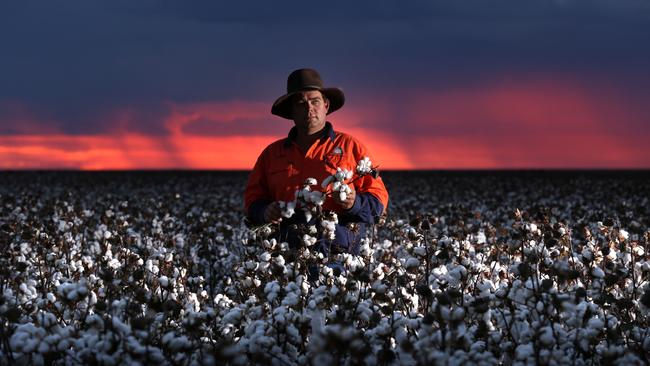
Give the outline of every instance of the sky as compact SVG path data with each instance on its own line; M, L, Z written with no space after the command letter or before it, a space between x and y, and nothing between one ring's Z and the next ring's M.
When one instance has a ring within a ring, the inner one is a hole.
M354 135L370 150L377 165L391 169L650 168L650 4L647 0L571 1L508 0L271 2L167 1L24 0L0 2L0 169L250 169L264 146L287 135L294 122L270 114L272 102L285 93L288 73L305 66L319 71L327 87L340 87L347 97L345 106L327 117L336 129Z

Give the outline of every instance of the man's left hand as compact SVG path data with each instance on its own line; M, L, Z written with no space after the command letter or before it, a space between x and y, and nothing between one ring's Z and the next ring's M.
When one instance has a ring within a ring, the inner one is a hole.
M345 209L348 210L353 206L355 201L356 195L356 193L353 187L351 187L351 192L348 193L345 200L341 202L339 195L334 193L333 197L336 203Z

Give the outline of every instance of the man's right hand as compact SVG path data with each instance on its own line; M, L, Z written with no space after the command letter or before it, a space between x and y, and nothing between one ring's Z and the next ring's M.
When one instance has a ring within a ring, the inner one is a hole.
M264 212L264 219L265 223L270 223L277 224L281 222L282 220L282 213L280 208L278 202L273 202L267 206Z

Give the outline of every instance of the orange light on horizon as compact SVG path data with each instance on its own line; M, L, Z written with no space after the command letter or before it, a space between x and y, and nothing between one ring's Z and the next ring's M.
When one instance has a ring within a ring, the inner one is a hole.
M624 95L604 84L591 87L559 77L529 76L435 92L428 90L412 90L396 96L386 95L356 101L330 116L336 129L352 134L365 144L382 169L605 168L650 168L650 149L646 144L648 133L635 131L633 126L642 126L649 118L646 107L630 103ZM31 121L27 106L20 105L20 122L27 126L21 134L0 136L0 169L70 169L93 170L120 169L251 169L263 148L271 142L285 136L293 122L270 115L269 103L242 100L226 102L169 103L170 111L155 136L129 132L129 125L138 121L128 109L115 110L110 115L114 123L110 133L93 135L68 135L52 131L37 134L39 121ZM200 129L192 129L198 122Z

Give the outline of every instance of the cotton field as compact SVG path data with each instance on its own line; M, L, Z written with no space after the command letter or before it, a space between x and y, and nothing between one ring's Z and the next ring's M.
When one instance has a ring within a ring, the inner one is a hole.
M0 364L205 365L461 364L644 365L650 363L650 201L650 174L646 172L381 172L391 197L387 216L378 221L362 245L359 257L343 253L326 256L311 249L314 238L306 233L304 247L293 249L273 238L274 225L248 228L243 220L242 195L247 173L185 172L80 173L76 172L2 172L0 178Z

